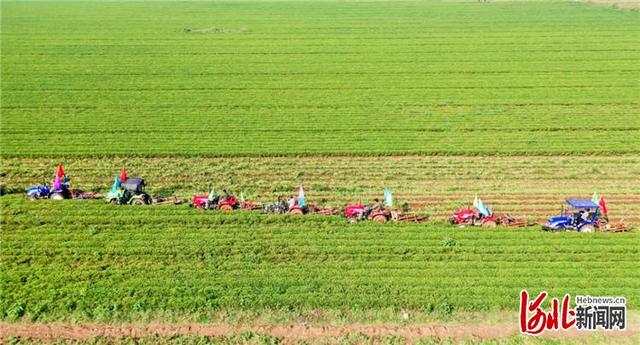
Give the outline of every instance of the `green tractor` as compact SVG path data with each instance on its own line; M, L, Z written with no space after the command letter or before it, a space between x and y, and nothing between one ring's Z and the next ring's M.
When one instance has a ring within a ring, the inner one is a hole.
M122 182L117 178L111 191L106 196L106 201L111 204L120 205L128 204L131 205L145 205L153 203L151 197L144 192L145 185L143 179L138 177L131 177Z

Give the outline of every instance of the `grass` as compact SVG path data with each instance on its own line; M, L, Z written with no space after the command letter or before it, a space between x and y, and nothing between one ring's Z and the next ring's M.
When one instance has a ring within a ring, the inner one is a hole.
M536 228L512 230L459 229L436 224L383 226L370 223L348 226L338 217L270 217L253 214L216 214L194 211L186 207L164 208L115 208L100 202L35 204L15 197L3 197L2 242L2 285L0 314L4 320L24 319L45 322L57 320L78 320L106 322L154 319L204 321L224 310L268 311L273 310L409 310L446 317L453 312L517 310L519 291L524 288L534 291L547 290L553 294L626 295L630 309L637 308L638 292L635 283L639 277L636 263L640 254L637 245L639 233L582 235L545 233Z
M573 2L510 2L488 3L466 2L279 2L30 2L2 1L2 101L1 135L2 157L215 156L443 154L452 155L615 153L639 153L640 119L637 99L640 52L635 48L639 13Z

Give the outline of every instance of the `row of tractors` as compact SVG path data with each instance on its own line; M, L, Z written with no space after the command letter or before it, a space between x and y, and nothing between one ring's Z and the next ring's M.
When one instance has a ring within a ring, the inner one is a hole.
M207 194L192 196L191 206L198 209L229 212L237 209L244 210L257 210L267 214L289 214L298 215L311 214L332 215L341 214L351 223L366 221L372 221L380 223L395 222L410 222L421 223L427 220L427 216L404 212L393 208L393 196L389 190L385 188L383 201L376 200L371 204L358 203L347 205L341 213L335 209L322 207L307 203L302 185L296 197L292 196L287 199L279 198L273 203L262 205L244 200L243 195L239 197L226 191L219 195L212 190ZM625 231L628 227L622 224L608 224L608 211L604 198L600 198L595 195L592 199L567 199L567 207L563 207L559 215L549 218L542 226L543 230L555 232L560 231L593 232L597 229L616 231ZM120 205L179 204L183 201L176 198L152 197L145 192L145 180L139 177L128 177L124 167L119 176L116 176L112 189L106 194L105 199L109 204ZM454 212L448 221L452 224L462 227L478 226L486 228L494 228L498 226L513 227L522 227L535 225L539 223L515 218L506 213L499 217L476 196L472 206ZM60 164L52 188L46 184L29 188L25 193L29 199L39 199L48 198L53 200L74 199L94 199L100 197L96 194L84 192L70 188L70 182Z
M302 215L306 214L327 215L335 215L340 213L351 223L370 220L380 223L386 223L391 221L400 222L411 222L420 223L426 220L428 216L422 216L399 211L392 209L393 203L393 197L388 189L384 190L385 201L381 202L376 199L373 204L368 205L361 202L356 204L347 205L342 212L332 208L327 208L307 203L304 192L304 188L301 185L297 197L291 196L287 199L279 197L275 202L262 205L244 200L244 197L238 197L224 190L222 195L218 195L212 191L208 194L198 195L193 196L191 205L196 208L225 211L231 211L236 209L251 210L259 210L266 214L285 214Z

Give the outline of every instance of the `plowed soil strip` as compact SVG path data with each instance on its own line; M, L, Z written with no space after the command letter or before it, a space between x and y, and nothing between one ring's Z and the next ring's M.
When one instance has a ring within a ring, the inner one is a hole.
M276 325L234 326L219 324L171 324L153 323L144 325L134 324L73 324L55 323L51 324L13 323L0 323L0 339L16 337L49 340L54 339L85 340L100 336L113 339L127 337L138 338L148 336L184 336L191 335L200 336L221 337L246 332L252 332L270 335L291 342L319 340L323 338L337 337L355 334L361 334L371 337L394 336L402 337L409 341L414 341L428 337L449 338L460 340L469 338L482 339L507 338L518 334L518 327L515 323L489 325L463 324L448 325L444 324L403 325L361 325L357 324L345 325L308 325L302 324ZM585 337L592 336L593 332L580 332L571 330L552 333L546 333L548 337L556 338L561 337ZM613 337L630 337L639 335L638 327L620 332L599 332L603 335Z

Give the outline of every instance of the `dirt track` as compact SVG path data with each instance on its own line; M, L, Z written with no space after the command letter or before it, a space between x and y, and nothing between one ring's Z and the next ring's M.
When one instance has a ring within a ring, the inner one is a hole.
M629 9L640 9L640 1L636 0L586 0L587 2L596 4L613 5L617 6L618 8Z
M0 323L0 338L17 337L49 340L54 339L85 340L99 336L109 338L160 336L192 335L203 336L226 336L250 331L277 337L288 343L302 341L313 342L324 339L356 334L362 334L370 337L399 336L410 342L429 337L450 338L461 340L470 338L477 339L508 338L519 333L517 324L507 323L488 325L464 324L443 324L403 325L392 324L366 325L353 324L349 325L309 325L303 324L275 325L235 326L220 324L165 324L161 323L139 324L95 324L91 323L81 324L55 323L51 324L25 323ZM640 336L640 325L635 325L623 332L609 332L600 334L614 338ZM555 338L564 338L589 337L594 333L573 331L548 333L544 336Z

